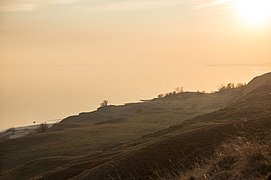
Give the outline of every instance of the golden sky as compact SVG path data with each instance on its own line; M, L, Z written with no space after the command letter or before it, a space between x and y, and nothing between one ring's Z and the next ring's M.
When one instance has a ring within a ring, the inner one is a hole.
M102 100L108 99L110 104L120 104L154 97L158 94L174 90L178 86L183 86L185 90L215 90L219 84L230 82L247 82L255 76L271 70L271 15L263 14L258 17L254 17L255 12L266 12L261 9L268 7L271 13L271 7L263 4L256 10L242 4L238 8L233 0L96 0L0 0L0 87L0 129L19 125L30 124L34 121L41 122L61 118L84 111L89 111L97 108Z

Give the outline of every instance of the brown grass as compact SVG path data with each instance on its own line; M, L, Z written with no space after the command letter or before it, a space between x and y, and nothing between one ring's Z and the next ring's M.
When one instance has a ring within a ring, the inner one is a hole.
M266 179L271 179L271 137L269 134L266 138L262 139L243 137L238 137L234 139L228 141L221 146L215 153L213 157L207 160L201 165L197 165L191 170L185 173L180 173L180 175L166 179L172 179L177 180L181 179L188 180L199 180L203 179L214 180L241 180L245 179L249 180Z

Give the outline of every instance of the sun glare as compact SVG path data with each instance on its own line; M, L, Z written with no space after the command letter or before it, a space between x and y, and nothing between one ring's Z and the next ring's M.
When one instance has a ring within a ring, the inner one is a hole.
M240 16L244 21L250 25L255 26L263 26L268 24L271 20L271 0L236 0L235 2L235 6Z

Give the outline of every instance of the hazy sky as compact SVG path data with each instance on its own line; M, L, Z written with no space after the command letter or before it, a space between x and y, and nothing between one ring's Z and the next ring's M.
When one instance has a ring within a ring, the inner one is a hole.
M216 1L208 0L1 0L0 7L0 129L19 125L30 124L34 121L41 122L61 118L84 111L91 111L98 107L102 100L108 99L110 104L117 104L155 97L157 94L171 91L178 86L183 86L185 90L215 90L219 84L230 82L248 82L253 77L271 70L271 25L270 20L260 26L254 26L245 22L240 16L232 0L220 0Z

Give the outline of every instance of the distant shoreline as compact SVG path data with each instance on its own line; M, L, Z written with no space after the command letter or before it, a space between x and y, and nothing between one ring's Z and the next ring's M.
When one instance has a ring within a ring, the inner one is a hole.
M22 125L13 127L6 128L0 129L0 133L2 133L12 128L20 129L21 128L27 128L31 127L38 126L44 122L40 122L42 123L35 123ZM45 122L46 124L50 124L49 125L58 123L64 119L54 119L56 120L50 120Z

